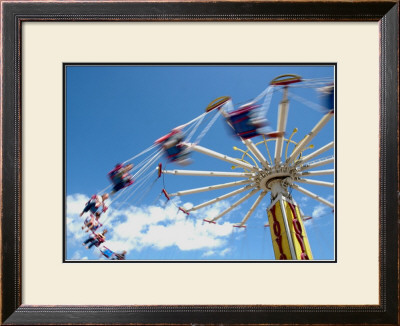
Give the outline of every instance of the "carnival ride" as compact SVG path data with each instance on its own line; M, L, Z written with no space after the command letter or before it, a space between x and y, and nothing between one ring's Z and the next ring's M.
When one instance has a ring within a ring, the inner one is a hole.
M269 227L276 259L285 260L308 260L313 258L303 221L312 217L305 217L292 195L290 189L294 189L328 207L333 211L335 203L307 189L307 185L334 188L334 168L326 169L317 169L323 166L334 164L334 154L322 158L321 155L334 148L333 134L330 142L306 155L304 151L313 149L311 142L334 116L334 83L330 78L312 79L305 79L297 75L290 74L279 76L273 79L264 91L248 103L235 108L230 96L222 96L211 102L202 114L188 122L172 129L170 133L154 141L152 145L136 155L119 164L108 174L111 182L109 186L98 193L104 194L112 186L110 207L114 203L119 207L130 200L135 196L139 200L145 196L161 177L166 175L209 178L227 177L239 180L190 189L168 192L164 184L161 192L168 201L175 197L179 197L228 188L236 189L195 205L189 209L179 206L178 211L188 215L203 208L238 195L242 196L227 208L217 215L204 217L203 221L214 225L223 217L233 210L256 196L249 209L243 213L242 219L233 226L237 228L245 228L250 217L265 199L266 195L270 193L270 203L267 209L269 223L264 226ZM246 148L233 147L239 153L238 157L232 157L200 145L201 140L221 116ZM297 128L287 137L287 124L290 100L298 101L321 114L321 118L310 131L299 141L294 141ZM194 161L190 158L193 152L228 163L229 171L196 170L184 169L166 169L165 164L159 163L163 156L170 163L186 166ZM276 128L274 130L267 119L272 97L275 93L282 93L282 98L278 107ZM317 90L318 103L302 97L290 90L296 88L311 88ZM121 256L100 244L99 249L103 256L110 259ZM97 231L106 228L107 218L96 227ZM331 176L331 182L318 180L318 176Z

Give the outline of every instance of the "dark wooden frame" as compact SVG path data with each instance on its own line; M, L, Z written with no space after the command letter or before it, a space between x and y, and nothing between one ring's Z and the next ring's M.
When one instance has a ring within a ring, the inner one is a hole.
M147 2L58 2L2 2L2 105L1 166L1 250L1 322L5 324L222 324L341 324L399 325L399 290L398 279L399 245L398 222L399 213L398 196L399 183L398 128L398 33L399 7L397 1L382 1L322 2L305 1L225 2ZM32 306L21 305L21 190L23 186L21 179L21 137L23 130L21 115L21 45L21 28L24 21L62 21L276 21L380 21L380 212L380 301L379 305L359 306L215 306Z

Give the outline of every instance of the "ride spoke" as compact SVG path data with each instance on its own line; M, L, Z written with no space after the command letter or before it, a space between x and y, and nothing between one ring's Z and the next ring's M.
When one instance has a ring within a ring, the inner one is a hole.
M263 134L263 138L266 149L269 159L271 163L272 164L273 164L273 160L272 160L268 146L267 141L264 135Z
M253 166L249 164L223 154L217 152L198 145L192 144L186 144L193 150L200 153L219 159L228 162L246 169L249 169L253 171L258 171L258 169Z
M302 158L301 157L300 163L303 163L310 160L319 155L332 148L333 148L334 144L333 140L332 142L331 142L310 154Z
M193 207L192 208L187 210L189 212L197 210L215 203L233 196L251 189L253 185L249 185L234 191L218 197Z
M297 179L299 180L295 180L295 182L305 183L313 185L317 185L330 187L334 187L334 183L322 181L307 179Z
M253 204L250 209L247 213L243 219L237 226L240 227L244 226L244 225L250 217L251 215L260 203L263 198L264 198L268 191L262 191L259 196Z
M256 175L253 173L247 173L229 172L207 171L182 170L162 170L163 175L164 174L178 175L189 176L206 176L227 177L231 177L246 178L253 177Z
M279 136L276 138L275 153L275 163L276 165L281 163L281 159L283 146L284 134L286 130L286 126L288 115L289 105L288 96L288 89L286 86L284 89L284 93L283 98L279 106L279 109L277 125L277 132Z
M302 171L307 170L318 167L324 165L332 163L334 163L334 157L327 157L329 158L322 159L303 166L301 168Z
M334 208L334 204L315 194L295 184L291 184L292 187L302 193L324 204L332 208Z
M175 196L181 196L185 195L198 193L208 191L220 189L241 185L248 184L252 182L251 180L242 180L244 181L239 181L222 184L192 189L188 190L180 191L174 193L168 195L172 197Z
M270 167L266 159L255 145L250 139L242 139L243 144L248 148L259 161L263 166L265 168L270 169Z
M295 148L290 156L286 162L287 165L293 162L296 158L303 150L308 144L321 130L330 120L333 116L334 114L333 110L323 116L322 118L315 126Z
M308 171L303 172L299 175L304 176L317 176L326 175L330 175L334 174L334 169L328 169L330 170L326 170Z
M218 215L211 220L210 219L209 222L214 222L232 210L249 198L259 191L258 187L246 195L237 201L228 208Z

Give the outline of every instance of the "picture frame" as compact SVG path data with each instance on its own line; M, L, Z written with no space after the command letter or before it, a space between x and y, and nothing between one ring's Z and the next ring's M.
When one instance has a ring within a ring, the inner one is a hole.
M399 215L398 96L398 34L399 6L397 1L316 2L312 1L280 2L267 1L263 2L118 2L24 2L2 1L2 99L1 110L2 129L1 142L1 180L1 318L2 324L207 324L340 324L399 325L398 251L399 245L398 222ZM103 305L89 306L55 306L51 304L39 306L24 305L22 301L23 282L22 271L22 190L24 186L22 182L22 109L22 65L21 50L23 46L22 25L31 21L83 21L88 22L111 21L200 21L204 22L219 21L288 21L292 22L311 21L380 21L380 90L379 225L379 305L265 305L148 305L114 306Z

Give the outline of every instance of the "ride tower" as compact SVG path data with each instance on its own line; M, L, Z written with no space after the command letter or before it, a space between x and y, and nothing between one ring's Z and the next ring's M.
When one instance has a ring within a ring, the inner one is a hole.
M295 167L292 169L281 162L283 148L284 138L283 134L286 129L286 124L289 110L288 85L300 82L302 77L295 75L283 75L277 77L271 81L271 85L276 86L283 85L283 97L279 105L278 118L278 134L277 140L276 138L274 161L275 166L271 170L264 184L265 188L270 191L272 203L267 209L268 218L275 257L278 260L308 260L312 259L312 255L310 245L306 233L299 208L289 193L287 188L290 183L290 177L295 175Z
M182 196L232 187L242 187L230 192L194 206L184 212L189 213L237 195L247 193L216 216L204 219L204 221L213 224L222 217L258 193L257 198L243 217L242 221L233 226L245 229L247 221L269 192L271 203L266 209L272 241L274 253L276 260L313 260L313 255L303 222L305 219L299 206L293 198L289 190L291 188L333 209L334 204L318 195L300 186L299 183L333 188L335 183L305 177L334 175L334 169L318 170L312 170L325 165L334 163L334 155L326 157L314 159L334 147L333 141L305 156L302 154L305 150L314 148L310 142L334 116L333 101L320 112L324 115L304 138L298 142L291 140L298 129L294 129L289 138L285 137L287 120L289 113L289 88L298 83L304 83L306 87L319 87L326 84L326 80L308 81L297 75L287 74L274 78L267 89L252 101L236 110L232 111L231 98L227 96L219 97L207 106L206 113L218 110L239 137L246 149L233 148L242 153L241 158L232 157L201 146L197 143L185 143L186 147L195 152L233 164L233 169L240 168L243 172L175 170L158 169L163 174L205 177L228 177L242 179L237 181L212 185L204 187L168 193L168 197ZM260 133L256 130L246 130L243 126L243 121L248 121L251 116L251 110L257 110L256 103L263 100L262 106L269 106L272 95L278 88L283 94L278 109L277 128L274 132ZM271 142L275 145L274 152L270 152L268 146ZM262 136L262 141L253 142L254 136ZM332 99L333 87L329 87L329 98ZM289 145L294 149L289 153Z

